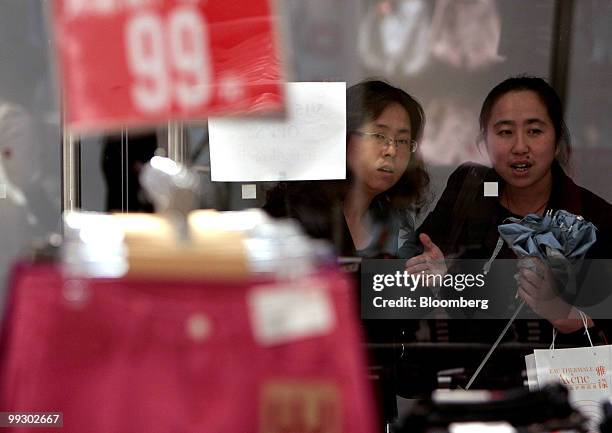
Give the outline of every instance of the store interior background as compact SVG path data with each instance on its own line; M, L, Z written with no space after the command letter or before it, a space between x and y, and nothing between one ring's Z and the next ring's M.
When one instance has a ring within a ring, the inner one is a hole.
M427 126L421 148L432 177L433 205L453 168L467 160L482 162L487 158L476 149L478 109L488 89L508 76L524 73L546 77L556 88L566 103L566 116L574 149L572 174L577 183L612 202L609 169L612 158L612 6L611 0L451 0L278 0L279 25L288 81L345 81L348 86L370 77L381 78L407 90L421 101L426 110ZM46 19L46 9L52 0L5 0L0 3L0 144L5 174L26 196L27 204L6 198L0 199L0 230L3 250L0 261L0 278L5 286L9 265L19 256L28 252L30 243L50 232L59 232L62 206L62 127L50 29ZM129 170L159 147L167 146L166 125L145 131L130 129L80 137L80 208L91 211L107 211L109 193L114 196L122 210L141 210ZM189 164L201 173L204 193L200 206L228 210L262 206L271 183L258 183L256 200L241 200L240 184L211 183L205 119L187 126ZM103 169L105 150L113 185L109 192Z

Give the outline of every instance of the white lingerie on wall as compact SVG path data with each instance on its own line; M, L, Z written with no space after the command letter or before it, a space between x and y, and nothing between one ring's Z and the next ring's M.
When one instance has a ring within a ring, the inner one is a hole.
M463 68L471 70L488 66L503 61L504 57L498 54L501 32L501 21L495 0L438 0L434 13L431 32L431 52L437 59L457 68Z
M584 35L588 40L590 47L590 52L589 61L596 64L612 64L612 3L607 0L595 0L591 2L579 5L583 8L587 9L590 13L585 17L585 24L589 27Z
M359 53L364 66L385 74L400 73L404 75L414 75L425 69L432 57L455 68L471 70L485 67L503 61L504 57L498 54L501 32L501 21L495 0L440 0L436 2L432 17L429 7L432 3L425 0L382 0L370 5L359 27L358 44Z
M407 75L414 75L424 69L427 64L429 55L430 17L427 1L421 0L410 0L394 1L386 0L372 4L368 9L360 24L358 38L358 50L363 63L367 67L385 74L400 73Z

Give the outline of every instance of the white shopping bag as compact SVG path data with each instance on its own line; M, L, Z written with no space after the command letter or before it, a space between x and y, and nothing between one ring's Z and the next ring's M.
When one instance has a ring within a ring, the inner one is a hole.
M559 349L554 349L554 338L550 349L536 349L533 354L525 357L529 387L530 390L538 389L550 383L561 383L569 389L569 400L588 420L588 432L598 432L602 417L602 401L612 396L610 389L612 382L612 370L611 350L612 346L608 345L600 346L593 346L587 328L587 335L591 343L590 347ZM586 319L583 315L583 321L586 327Z

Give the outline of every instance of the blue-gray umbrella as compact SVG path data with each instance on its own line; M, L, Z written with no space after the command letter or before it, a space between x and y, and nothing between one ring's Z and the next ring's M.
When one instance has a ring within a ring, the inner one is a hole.
M548 213L542 217L532 214L528 215L520 220L516 218L507 218L508 222L497 227L501 237L512 250L520 257L532 256L537 257L546 262L551 250L558 252L564 257L571 261L582 259L589 249L596 241L596 227L581 216L577 216L564 210L558 210L553 213Z
M490 259L484 266L484 272L488 273L491 265L502 246L504 241L519 258L532 257L539 258L551 268L555 277L561 281L567 281L567 276L569 272L575 271L591 246L596 242L596 227L591 223L578 216L564 210L558 210L554 212L549 212L543 217L534 214L530 214L521 219L511 217L506 219L505 223L498 226L500 237L495 251Z
M544 217L534 214L530 214L520 219L511 217L506 219L505 223L498 226L500 237L494 252L483 268L483 273L487 274L493 261L501 249L504 241L519 258L537 257L549 266L556 280L560 282L566 293L576 293L575 277L576 272L587 252L596 242L596 227L582 217L563 210L558 210L554 212L548 212ZM526 302L522 299L514 313L468 383L466 389L470 387ZM531 267L528 262L524 262L526 266Z
M582 217L563 210L558 210L554 212L549 212L543 217L534 214L530 214L521 219L511 217L506 219L507 222L498 226L500 237L495 253L486 265L484 271L488 272L492 262L499 251L503 240L519 258L532 257L538 258L549 266L556 280L565 288L566 292L575 293L575 282L573 277L577 271L583 258L596 241L596 227ZM528 260L524 265L529 266Z

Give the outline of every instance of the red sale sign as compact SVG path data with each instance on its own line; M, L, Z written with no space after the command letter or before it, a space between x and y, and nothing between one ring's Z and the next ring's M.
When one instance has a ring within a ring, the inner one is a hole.
M54 5L54 18L65 111L65 120L69 127L80 130L126 125L164 122L170 119L196 119L211 115L257 113L282 110L283 106L280 62L269 0L55 0Z

